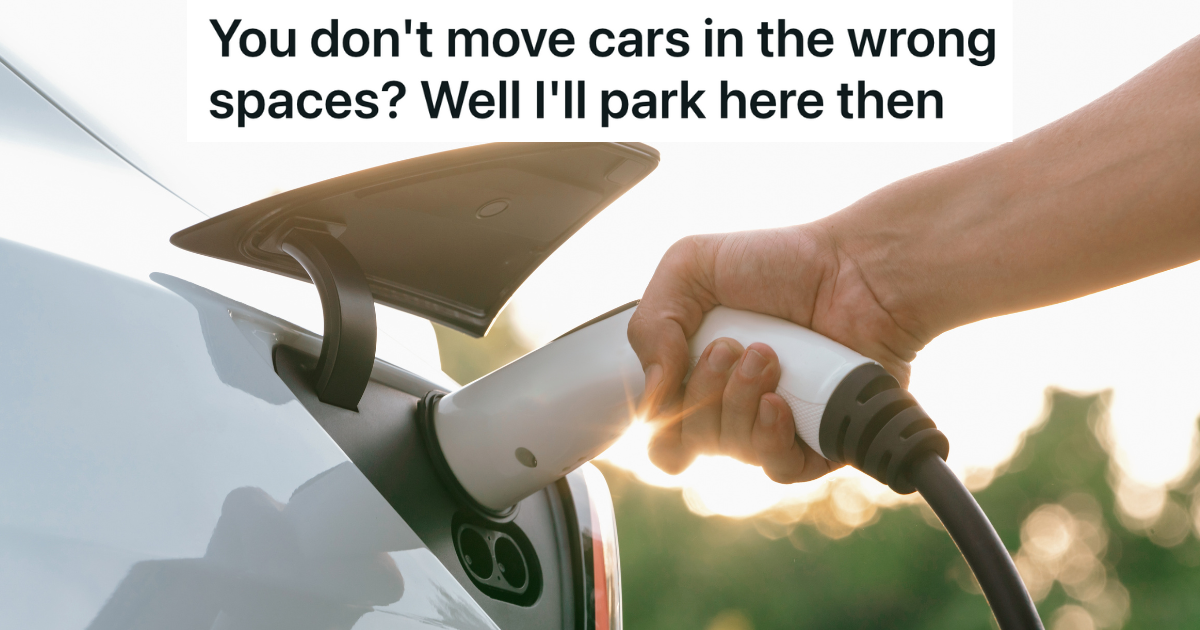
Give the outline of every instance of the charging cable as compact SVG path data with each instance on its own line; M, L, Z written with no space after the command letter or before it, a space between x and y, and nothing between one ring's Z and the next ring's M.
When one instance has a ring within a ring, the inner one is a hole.
M851 465L902 494L919 492L939 518L971 568L999 625L1002 630L1043 630L1043 624L1012 559L995 530L972 495L945 463L950 444L909 392L877 363L866 363L853 369L834 390L822 415L820 426L820 449L830 460Z

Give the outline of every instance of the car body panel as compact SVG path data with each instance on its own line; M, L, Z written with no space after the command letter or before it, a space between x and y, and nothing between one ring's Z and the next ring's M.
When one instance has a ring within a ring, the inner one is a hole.
M124 160L72 119L5 66L0 69L0 373L0 627L79 628L393 627L520 628L587 627L576 598L581 566L568 516L576 498L549 488L523 501L511 523L527 533L542 564L545 586L533 604L518 605L489 598L470 581L457 557L451 524L461 511L430 468L411 413L424 393L458 387L441 371L430 322L378 305L379 335L371 389L399 405L387 416L399 462L368 461L359 429L331 434L326 407L308 394L305 379L282 380L274 361L280 347L315 356L321 348L321 308L313 285L185 252L170 245L168 237L205 216Z
M0 236L110 270L147 284L155 271L181 277L244 303L270 312L307 329L321 331L323 318L319 300L311 284L195 255L170 245L169 238L174 233L204 219L205 215L153 182L95 140L7 68L0 66L0 220ZM429 321L383 306L376 310L380 329L377 356L449 388L456 384L441 371L435 337Z
M496 627L290 392L230 318L221 350L248 352L234 363L211 352L213 321L206 325L194 304L167 290L8 241L0 241L0 291L9 307L0 310L0 415L0 627L116 627L101 612L107 603L119 609L132 586L122 586L143 563L192 559L197 566L185 571L188 595L172 610L183 616L209 614L213 605L194 613L197 600L215 599L218 613L227 594L196 592L197 583L228 590L229 581L202 579L214 571L233 572L248 581L241 593L262 589L250 612L280 621L257 623L255 627L297 627L286 610L297 602L321 601L367 627ZM355 593L366 593L377 590L375 599L355 600ZM239 541L235 551L220 551L230 539ZM361 586L347 594L347 583Z

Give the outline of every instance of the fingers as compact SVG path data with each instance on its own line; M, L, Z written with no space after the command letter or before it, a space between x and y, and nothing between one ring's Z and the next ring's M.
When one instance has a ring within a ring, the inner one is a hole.
M877 359L889 374L896 378L901 387L906 389L909 387L911 374L911 364L907 361L901 360L890 356L885 356L881 359Z
M662 423L651 440L650 455L654 464L671 474L679 474L700 454L726 454L749 464L761 465L769 478L778 483L793 483L813 480L838 467L801 442L796 435L792 413L785 401L773 391L778 387L781 370L777 356L769 346L757 343L744 349L735 339L721 338L712 342L697 361L684 392L665 405Z
M714 341L707 347L694 368L684 393L682 409L681 445L694 456L698 454L715 454L719 452L719 441L722 431L722 400L731 371L744 352L742 345L733 339L721 338Z
M790 409L782 397L774 393L768 393L760 397L757 418L752 431L751 442L760 464L769 478L778 483L794 483L814 480L838 467L798 439Z
M722 237L692 236L680 240L671 247L660 262L628 326L628 338L646 373L646 393L644 399L648 405L660 405L676 395L689 366L687 338L697 330L705 312L717 303L713 296L711 281L716 250Z
M690 365L687 337L695 332L702 320L704 312L715 304L707 278L711 278L713 252L720 239L701 237L688 237L674 244L661 261L628 327L628 338L645 372L645 388L640 413L659 425L651 441L649 454L652 462L668 473L675 474L682 471L695 458L696 450L684 447L680 409L682 394L680 387Z
M690 364L686 334L682 326L675 320L654 312L652 308L639 305L631 318L628 330L628 338L642 365L645 373L645 391L642 402L646 412L652 416L658 415L659 408L669 403L679 392L679 387Z
M717 454L721 428L721 401L730 370L743 352L742 346L734 340L723 338L714 341L707 347L695 366L681 399L677 403L660 406L658 412L659 426L652 438L649 448L651 461L658 467L671 474L676 474L684 469L700 454Z
M652 463L665 472L672 475L680 474L690 465L695 458L695 454L686 452L682 447L681 438L682 423L673 419L669 421L660 421L648 445L648 455Z
M648 447L651 462L669 474L679 474L690 464L696 454L685 451L681 442L681 428L679 409L680 398L679 386L690 363L684 330L672 320L650 316L639 307L631 319L628 333L631 344L638 353L645 372L645 389L639 413L658 425Z
M758 457L751 444L751 437L758 411L760 397L777 389L781 371L777 355L770 347L760 343L754 343L749 346L730 375L721 400L721 433L719 443L721 452L751 464L758 464Z

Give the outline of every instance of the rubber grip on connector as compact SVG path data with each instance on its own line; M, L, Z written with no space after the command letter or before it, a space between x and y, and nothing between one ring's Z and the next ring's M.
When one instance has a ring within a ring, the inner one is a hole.
M948 456L949 441L908 391L900 387L899 383L878 364L869 362L851 371L833 391L822 416L819 436L820 450L830 460L851 465L890 487L899 494L910 494L916 490L909 478L908 471L913 462L923 453L934 452L944 461Z
M985 515L969 492L945 464L949 449L949 442L913 397L877 363L861 365L851 371L834 390L822 416L819 439L821 450L830 460L849 464L904 495L919 490L943 523L973 571L1002 630L1043 630L1041 620L1010 555Z

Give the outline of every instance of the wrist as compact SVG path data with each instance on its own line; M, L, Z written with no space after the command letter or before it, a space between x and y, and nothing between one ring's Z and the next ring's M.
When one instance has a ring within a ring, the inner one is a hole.
M987 302L990 289L986 273L981 276L979 270L994 263L983 248L1010 196L1005 190L1004 155L999 149L912 176L882 188L818 222L836 245L841 264L854 266L881 306L901 328L924 344L946 331L991 315Z

